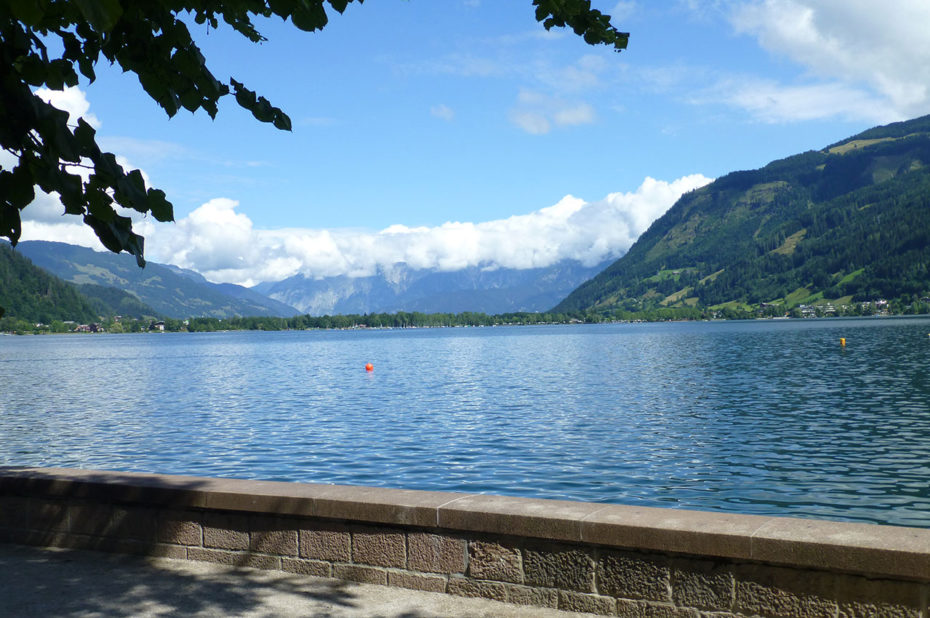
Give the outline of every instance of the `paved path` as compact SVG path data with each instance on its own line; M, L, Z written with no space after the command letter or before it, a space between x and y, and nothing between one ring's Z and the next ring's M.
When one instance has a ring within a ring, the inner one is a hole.
M0 616L287 616L417 618L456 617L515 617L563 618L588 615L504 604L482 599L461 598L452 596L245 568L233 568L207 563L160 559L145 559L90 552L42 549L0 544Z

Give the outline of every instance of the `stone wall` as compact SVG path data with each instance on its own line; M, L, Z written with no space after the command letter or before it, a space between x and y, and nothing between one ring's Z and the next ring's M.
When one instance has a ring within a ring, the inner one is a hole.
M463 494L57 469L0 468L0 542L129 553L246 566L607 615L673 618L746 616L852 618L870 616L927 618L930 589L930 530L857 524Z

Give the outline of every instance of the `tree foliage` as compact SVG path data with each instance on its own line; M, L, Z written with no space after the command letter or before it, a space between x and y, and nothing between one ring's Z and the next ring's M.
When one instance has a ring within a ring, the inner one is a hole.
M83 217L109 251L132 253L143 267L144 239L133 231L130 218L119 214L116 206L151 215L160 222L173 220L173 210L163 191L146 187L139 170L124 171L113 154L99 148L94 129L82 119L69 126L68 114L43 101L33 91L39 88L58 90L78 84L81 76L93 83L96 63L106 61L136 75L143 89L171 117L183 108L193 113L201 109L214 118L220 98L230 96L257 119L284 131L292 128L289 116L235 78L222 81L213 75L191 34L189 24L218 29L222 22L255 44L264 40L256 25L257 19L277 17L289 21L298 29L310 32L323 28L328 22L327 9L342 13L352 0L0 0L0 146L18 160L10 170L0 166L0 237L6 237L15 245L21 234L21 211L34 200L36 186L48 193L58 193L67 214ZM628 34L617 31L603 13L590 7L590 0L533 0L536 18L545 28L568 27L591 44L605 44L619 51L627 46Z

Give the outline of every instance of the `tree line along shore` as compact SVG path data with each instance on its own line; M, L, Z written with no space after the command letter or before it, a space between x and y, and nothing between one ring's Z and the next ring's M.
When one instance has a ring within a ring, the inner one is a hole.
M397 328L478 327L524 325L584 324L623 322L689 321L782 318L850 317L930 314L930 299L914 299L909 302L902 300L868 302L835 306L829 303L814 305L799 305L788 309L780 305L746 306L727 306L712 308L674 307L634 311L619 310L598 313L590 312L516 312L491 315L478 312L440 313L405 312L316 316L304 315L289 318L267 317L197 317L185 319L107 317L91 323L55 320L47 324L11 316L0 318L0 332L10 334L125 333L164 332L210 332L252 330L276 331L287 330Z

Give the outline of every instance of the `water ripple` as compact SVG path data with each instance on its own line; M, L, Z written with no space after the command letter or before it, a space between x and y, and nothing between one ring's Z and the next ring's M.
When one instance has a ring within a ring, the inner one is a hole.
M491 493L615 503L930 526L930 357L930 319L846 320L348 332L236 333L3 338L0 342L0 464L43 465ZM376 365L373 374L361 370L366 361Z

